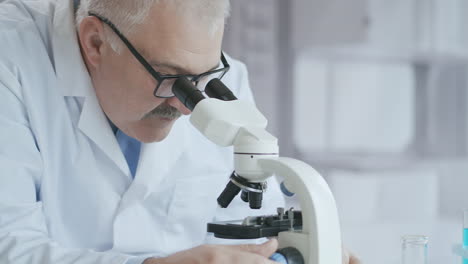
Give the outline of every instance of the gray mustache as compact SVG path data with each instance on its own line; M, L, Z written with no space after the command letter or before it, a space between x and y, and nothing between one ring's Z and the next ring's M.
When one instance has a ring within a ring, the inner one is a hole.
M153 110L151 112L147 113L143 119L151 117L156 116L164 118L172 119L176 119L180 117L182 115L180 111L175 108L171 106L166 104L163 104L157 107Z

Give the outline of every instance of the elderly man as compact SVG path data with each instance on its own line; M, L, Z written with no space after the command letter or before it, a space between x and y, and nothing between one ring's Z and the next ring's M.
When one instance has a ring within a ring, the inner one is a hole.
M68 0L5 0L0 2L0 142L0 263L56 264L141 263L274 263L266 258L278 248L275 240L259 245L223 246L206 245L217 241L206 234L206 223L216 220L227 220L271 212L283 202L276 183L272 182L266 196L263 210L251 211L237 199L229 209L218 209L216 200L233 168L232 149L216 147L191 127L186 116L191 113L172 93L172 83L182 74L197 84L200 90L211 78L222 78L239 98L252 100L244 65L221 53L221 43L225 21L229 8L229 0L83 0L79 3Z

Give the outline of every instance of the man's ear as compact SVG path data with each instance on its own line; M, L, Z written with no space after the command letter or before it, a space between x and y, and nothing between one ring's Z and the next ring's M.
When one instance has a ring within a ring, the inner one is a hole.
M84 58L88 65L88 67L98 68L100 64L101 60L102 54L105 48L104 42L105 36L104 29L103 25L99 19L95 17L90 16L83 19L79 27L78 33L79 41L81 46L83 58Z

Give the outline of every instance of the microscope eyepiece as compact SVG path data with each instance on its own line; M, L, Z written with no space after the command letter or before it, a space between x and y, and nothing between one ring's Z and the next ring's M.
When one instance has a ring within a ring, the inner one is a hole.
M173 85L172 90L174 94L189 110L193 111L194 107L202 100L206 98L205 97L199 89L194 85L185 77L179 77L175 82Z
M219 99L224 101L228 101L237 100L237 98L227 86L222 83L220 79L216 78L212 80L206 85L205 92L210 98L214 98Z

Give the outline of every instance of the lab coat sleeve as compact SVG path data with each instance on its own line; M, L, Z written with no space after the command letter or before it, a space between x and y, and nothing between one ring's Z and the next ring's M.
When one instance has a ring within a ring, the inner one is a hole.
M0 63L0 263L5 264L72 264L125 263L131 256L110 252L95 252L91 250L67 248L63 247L54 241L49 236L41 201L38 201L38 190L40 189L41 177L43 170L40 151L36 145L34 136L30 128L26 108L23 104L20 84L13 72L7 71Z

